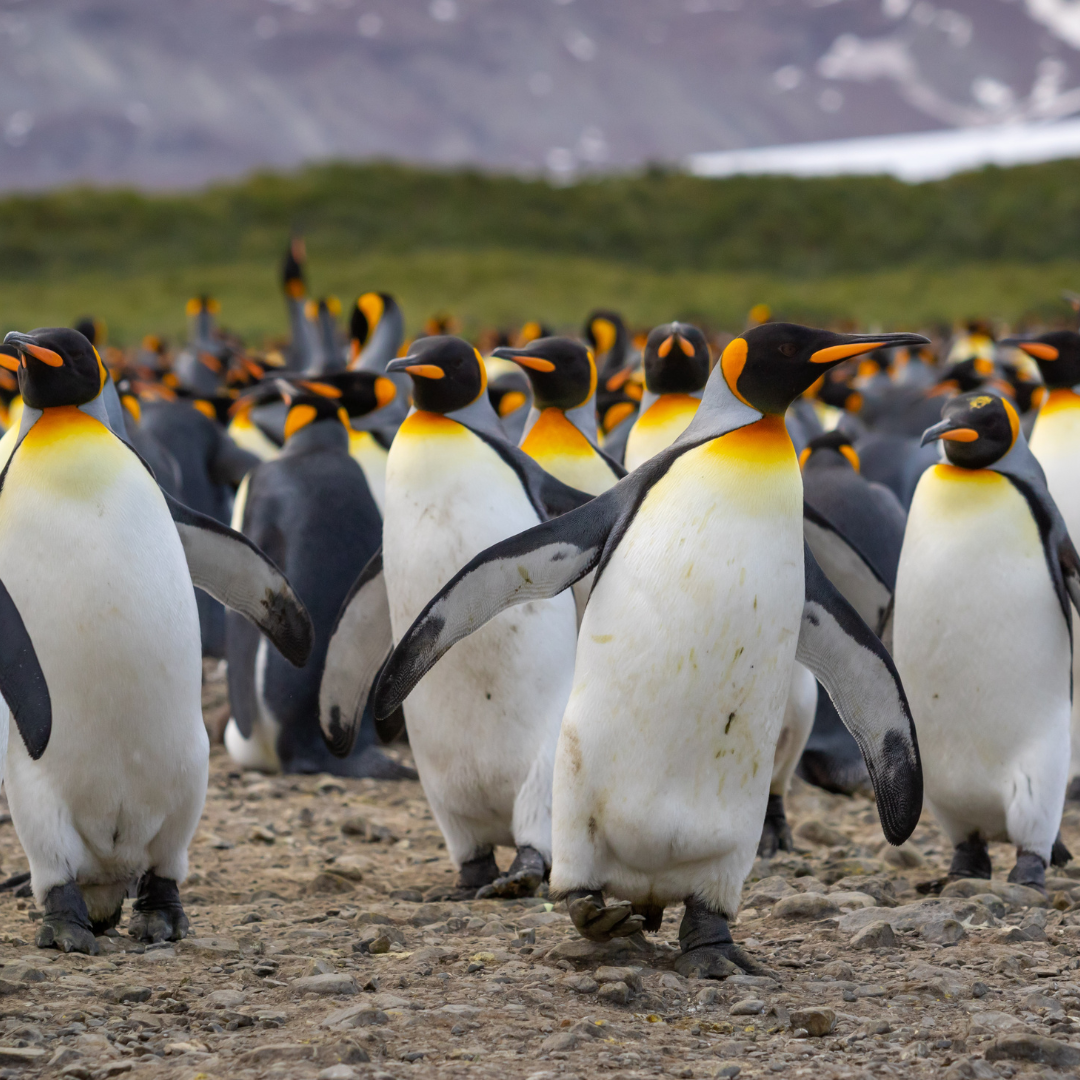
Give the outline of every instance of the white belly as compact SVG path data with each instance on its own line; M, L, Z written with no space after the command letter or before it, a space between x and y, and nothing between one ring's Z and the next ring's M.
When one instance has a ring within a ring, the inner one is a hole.
M689 424L696 412L700 400L689 395L679 394L665 394L660 397L635 421L627 437L624 464L628 471L632 471L673 443Z
M787 699L804 600L800 477L786 432L751 458L724 452L724 441L751 439L738 433L683 454L647 497L597 584L581 626L574 683L555 760L553 889L599 884L628 899L668 902L696 893L734 915L741 885L752 863L764 815L777 740Z
M206 792L208 744L200 709L201 667L199 626L193 588L178 535L159 489L133 453L93 420L34 439L36 426L12 460L0 497L0 559L4 580L23 617L45 675L52 703L52 735L42 759L31 761L14 724L10 731L6 784L16 829L29 857L36 881L63 863L83 882L124 880L154 864L163 833L180 829L174 844L186 849Z
M576 623L573 596L567 591L554 599L513 607L455 646L416 686L405 705L410 739L424 788L446 833L448 816L500 825L506 838L516 798L537 755L551 756L572 678ZM392 445L388 461L383 557L394 639L399 640L425 605L462 566L490 545L535 525L539 520L512 469L483 441L452 421L421 428L417 413L406 421Z
M384 512L387 461L389 452L368 432L349 431L349 453L362 469L369 488L380 513Z
M1030 813L1050 819L1051 841L1062 806L1068 759L1070 653L1067 626L1049 574L1039 533L1024 498L1007 479L993 472L970 472L939 464L922 476L913 499L899 565L895 598L894 657L909 698L921 750L926 798L949 830L961 838L977 828L991 838L1005 839L1019 802L1031 802Z

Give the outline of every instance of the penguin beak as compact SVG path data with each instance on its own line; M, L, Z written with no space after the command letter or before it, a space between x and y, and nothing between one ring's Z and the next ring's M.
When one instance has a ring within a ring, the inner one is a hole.
M432 364L418 363L419 357L404 357L392 361L385 370L388 374L402 372L407 373L411 376L430 379L441 379L445 377L445 373L439 366Z
M1026 340L1014 337L1000 340L997 344L1001 346L1010 346L1018 348L1036 360L1051 361L1058 359L1060 351L1055 347L1042 342Z
M936 440L964 442L973 442L978 440L979 436L978 432L954 419L948 418L929 428L924 432L920 446L924 446Z
M889 349L904 346L929 344L929 339L917 334L903 333L889 333L876 335L830 334L829 338L833 343L816 350L809 358L809 363L834 365L852 357L881 348Z

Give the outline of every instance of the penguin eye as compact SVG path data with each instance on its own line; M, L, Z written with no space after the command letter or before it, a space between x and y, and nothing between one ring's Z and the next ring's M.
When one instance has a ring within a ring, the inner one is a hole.
M795 344L789 342L780 345L778 351L786 357L793 357L797 351L797 348Z

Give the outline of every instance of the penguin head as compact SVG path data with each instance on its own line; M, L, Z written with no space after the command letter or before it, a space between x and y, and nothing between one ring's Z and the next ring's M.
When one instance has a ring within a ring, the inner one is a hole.
M306 293L306 286L303 267L306 260L306 248L302 237L296 236L291 241L282 266L282 279L284 291L288 297L297 300L302 299Z
M329 420L340 422L347 419L340 404L341 392L334 387L311 380L301 380L289 381L280 379L275 380L281 399L288 408L284 426L284 437L286 442L301 430L318 421Z
M999 344L1015 346L1034 359L1048 389L1072 388L1080 384L1080 334L1070 330L1052 331L1037 337L1015 337L1002 340Z
M811 440L799 455L799 464L803 470L810 469L837 468L852 469L856 472L860 471L861 463L849 437L836 429L818 436Z
M387 312L397 305L391 294L376 292L368 292L359 297L354 304L350 317L350 337L355 347L355 351L359 352L367 343Z
M488 379L488 395L494 409L501 419L505 419L531 403L533 396L532 386L524 371L508 361L500 363L497 358L488 360L486 364Z
M576 408L587 403L595 393L597 385L597 371L592 352L582 343L568 337L546 337L534 341L522 348L499 347L491 355L503 359L508 359L526 369L533 390L535 406L539 409L553 407L565 410Z
M117 392L122 406L125 412L125 422L139 425L141 421L141 404L138 391L132 379L127 376L123 376L115 382Z
M615 371L622 367L626 359L629 346L629 335L622 317L616 312L605 310L596 310L590 314L586 321L584 335L592 348L599 365L604 371Z
M969 469L987 468L1011 451L1020 431L1020 420L1015 408L1007 399L990 393L972 392L953 397L942 408L942 421L926 430L922 436L921 446L936 440L943 441L946 457L951 464Z
M100 394L108 378L108 374L94 346L81 332L66 328L43 328L24 334L11 332L6 335L5 344L16 346L20 355L18 370L20 390L26 405L39 409L61 406L77 406L90 402Z
M709 373L710 356L707 342L703 333L693 325L673 322L653 328L646 341L643 356L646 389L657 395L673 393L691 394L701 390L707 381Z
M881 348L927 343L927 339L919 335L906 333L863 335L844 334L787 323L766 323L750 329L727 345L717 366L721 377L737 399L762 413L779 415L826 371L849 358Z
M417 409L444 414L454 412L470 404L487 390L486 370L478 351L460 338L439 335L417 339L412 345L407 356L392 361L386 368L387 375L402 371L410 375L413 383L413 399Z

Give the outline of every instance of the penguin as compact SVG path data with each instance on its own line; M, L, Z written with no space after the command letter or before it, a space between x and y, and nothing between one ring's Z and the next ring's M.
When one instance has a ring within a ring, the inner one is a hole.
M1016 346L1037 363L1046 391L1031 431L1030 449L1044 471L1049 492L1060 511L1070 535L1080 535L1080 334L1068 329L1036 336L1007 338L998 344ZM1072 705L1070 775L1073 780L1080 775L1080 695L1075 695ZM1077 685L1080 678L1080 643L1073 639L1073 685ZM1069 796L1080 795L1080 780Z
M319 361L320 353L317 326L309 319L306 301L307 289L304 272L306 260L306 248L302 237L294 236L290 242L282 266L282 284L290 323L291 341L286 353L286 369L290 371L303 371L313 369Z
M627 471L598 448L595 397L597 378L596 366L590 349L570 338L550 337L536 340L521 349L501 347L494 350L493 357L512 361L525 369L533 390L533 406L520 444L521 449L550 473L570 486L595 495L607 490Z
M631 471L669 445L686 429L696 411L709 374L710 356L707 341L699 329L689 324L673 322L654 328L648 336L643 355L645 390L638 415L628 433L624 461L626 469Z
M337 297L329 296L310 301L305 306L305 316L315 329L316 353L312 364L308 370L307 374L325 374L341 370L346 366L347 358L343 345L338 339L338 329L336 320L341 312L341 304Z
M485 369L478 351L457 337L435 336L414 341L408 355L389 364L387 373L406 372L413 382L414 409L399 430L389 450L382 551L360 575L342 607L329 649L319 700L323 731L332 750L343 754L351 744L375 673L430 597L452 578L457 570L487 546L589 500L588 494L567 487L504 438L487 394ZM410 743L423 787L459 875L456 895L508 897L533 894L546 875L551 859L551 774L559 726L573 676L576 618L571 594L542 599L496 618L418 686L405 711ZM511 866L501 873L492 854L494 845L512 845L518 850Z
M666 904L685 902L676 970L684 976L723 978L740 968L755 975L764 969L732 940L729 927L760 839L778 736L796 659L823 683L866 755L885 837L894 844L907 839L920 817L922 797L920 754L904 691L886 649L819 569L802 538L802 476L782 417L790 402L832 364L876 347L923 342L912 334L849 335L772 322L732 339L711 375L695 418L675 442L590 503L484 550L437 592L400 640L378 679L372 704L377 718L397 708L451 646L512 605L558 595L591 570L597 574L577 640L572 690L560 729L553 784L551 896L564 897L577 930L594 941L659 928ZM620 899L605 906L605 891Z
M519 445L524 435L526 424L532 411L533 395L530 380L522 369L510 361L490 356L485 358L489 398L499 418L507 439L515 445Z
M596 310L586 320L584 335L594 354L598 371L597 411L601 445L614 460L621 461L626 439L637 415L644 389L635 378L635 365L632 361L630 334L621 316L614 311Z
M279 457L255 467L244 480L234 511L233 526L259 547L282 569L311 616L316 639L307 664L300 671L285 662L249 622L232 612L226 618L226 655L232 715L224 731L225 745L233 760L243 767L271 772L308 773L416 779L413 770L401 767L377 747L373 719L367 714L349 757L343 761L331 755L321 735L318 719L319 691L327 645L338 611L356 577L381 545L382 519L359 465L349 456L346 399L353 416L374 412L395 389L389 379L366 372L340 372L315 380L296 379L277 382L288 408L285 445Z
M174 498L181 499L182 477L180 465L176 458L161 441L141 427L142 409L140 400L130 380L124 377L115 385L124 413L124 437L151 469L157 481L164 491Z
M174 389L182 387L197 396L212 397L222 385L231 350L227 343L222 341L215 326L215 316L220 309L218 302L207 294L190 299L187 305L188 325L188 344L176 357L172 371L167 373L163 381Z
M1080 606L1080 561L1039 465L1026 443L1015 408L1003 398L981 391L960 395L943 405L943 419L924 433L923 441L943 443L943 460L923 474L912 501L897 574L893 655L908 692L923 751L927 802L955 848L949 878L991 878L987 841L1009 841L1018 853L1008 880L1045 891L1045 873L1058 831L1068 778L1072 648L1070 602Z
M184 937L188 923L177 889L187 870L187 848L200 818L207 785L209 744L202 719L199 623L192 585L200 585L254 619L293 663L303 664L311 647L311 621L281 574L244 538L167 497L134 451L111 428L101 395L108 375L93 344L74 330L55 328L6 335L20 351L19 381L25 404L17 445L3 469L0 491L0 564L18 580L11 593L39 663L38 723L28 739L17 701L10 701L21 738L9 737L3 781L19 841L28 856L34 896L44 911L37 946L96 954L96 935L117 924L130 886L136 895L129 933L138 940L156 942ZM11 626L0 595L5 644ZM47 731L41 705L49 702Z

